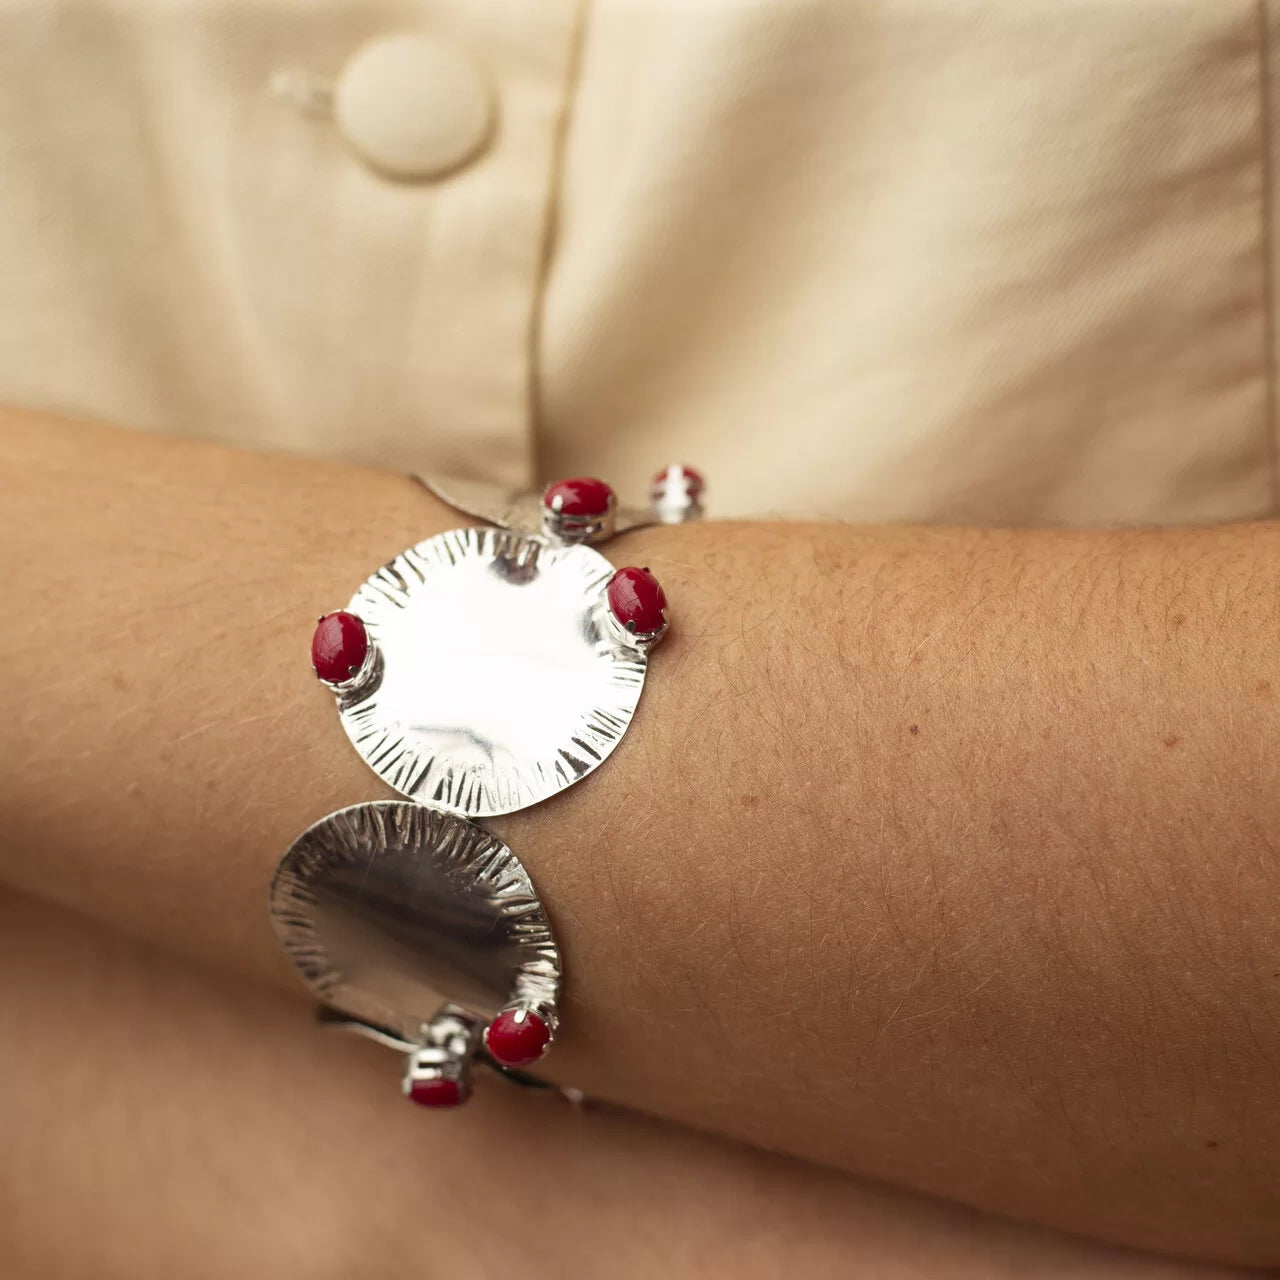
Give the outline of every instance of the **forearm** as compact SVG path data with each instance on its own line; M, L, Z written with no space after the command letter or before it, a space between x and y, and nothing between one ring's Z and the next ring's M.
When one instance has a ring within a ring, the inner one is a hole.
M1034 532L711 525L644 534L621 554L656 566L680 612L636 735L602 781L502 827L537 863L554 901L572 905L582 1055L572 1072L587 1087L763 1143L1018 1214L1162 1248L1280 1262L1280 858L1280 597L1280 530L1268 525L1142 532Z
M548 1072L639 1107L1007 1212L1150 1245L1255 1261L1280 1259L1280 1197L1276 1192L1280 979L1274 832L1279 829L1276 564L1280 533L1268 526L1121 534L713 524L628 534L617 555L652 566L667 587L675 618L632 730L606 767L556 800L491 825L517 848L553 912L570 969L569 1010ZM13 419L0 430L10 620L0 644L12 702L0 733L0 873L16 884L193 954L283 976L263 908L266 883L283 846L325 810L383 792L341 735L304 659L312 619L342 602L373 565L459 519L411 482L374 473Z
M356 1037L320 1034L297 1003L183 965L62 911L0 891L0 1043L22 1047L7 1058L0 1094L0 1229L7 1280L168 1280L197 1276L202 1280L341 1280L409 1276L472 1280L505 1276L618 1280L847 1280L851 1272L878 1280L1031 1276L1038 1280L1247 1280L1244 1271L1176 1265L986 1217L605 1108L580 1111L500 1085L485 1092L482 1105L428 1117L408 1112L387 1079L388 1055Z

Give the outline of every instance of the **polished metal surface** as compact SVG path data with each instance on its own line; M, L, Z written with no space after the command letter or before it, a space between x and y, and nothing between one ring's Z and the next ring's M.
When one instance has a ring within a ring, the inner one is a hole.
M537 533L543 529L544 510L541 490L517 490L487 482L437 474L418 474L416 478L437 497L456 510L504 528L528 534ZM653 511L618 505L613 513L612 532L619 533L657 523L659 518Z
M422 1044L423 1029L448 1002L485 1020L513 1002L555 1008L560 992L562 960L549 921L527 874L515 855L495 837L462 818L404 801L380 801L356 805L330 814L298 837L280 862L270 892L270 914L275 931L306 982L325 1005L367 1025L385 1043Z
M616 521L618 510L616 495L610 495L606 511L590 514L567 513L563 509L563 495L557 495L549 506L544 501L541 516L541 531L553 543L576 543L597 544L607 541L617 533Z
M337 699L343 727L364 759L392 788L417 801L476 817L510 812L537 803L586 776L610 754L629 725L643 688L646 654L623 641L609 624L604 589L614 567L587 546L565 546L488 527L453 530L418 544L375 573L356 593L347 607L363 619L378 655L378 678Z

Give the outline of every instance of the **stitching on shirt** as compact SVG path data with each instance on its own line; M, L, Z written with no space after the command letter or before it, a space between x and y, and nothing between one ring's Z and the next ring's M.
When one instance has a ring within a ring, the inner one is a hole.
M528 418L530 443L528 448L529 482L536 485L540 482L539 456L542 418L541 371L541 344L546 297L546 288L558 235L558 217L567 143L580 76L591 0L579 0L574 15L563 85L563 105L552 142L541 246L535 270L533 306L529 332Z
M1277 447L1276 341L1277 337L1274 304L1276 295L1275 226L1275 202L1273 164L1273 127L1271 117L1274 95L1271 82L1272 64L1270 45L1273 0L1258 0L1259 77L1262 181L1261 186L1262 216L1261 242L1264 327L1264 399L1270 468L1270 515L1276 516L1278 502Z

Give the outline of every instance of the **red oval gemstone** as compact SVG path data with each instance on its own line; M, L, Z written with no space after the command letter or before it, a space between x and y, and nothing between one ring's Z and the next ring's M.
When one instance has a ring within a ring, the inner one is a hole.
M653 477L652 486L659 486L678 479L683 479L687 487L689 493L693 496L700 494L704 487L704 479L701 473L692 467L681 465L673 465L660 471Z
M608 604L614 616L628 631L643 635L660 631L665 621L666 597L658 581L647 569L636 567L625 567L616 571L608 584L607 591Z
M535 1061L541 1056L550 1039L550 1029L544 1020L530 1010L504 1010L494 1018L485 1030L485 1044L491 1056L501 1065L515 1067L526 1065Z
M550 510L559 514L582 517L600 516L605 514L614 495L610 486L599 479L588 477L563 479L549 486L544 495L544 505Z
M368 653L368 635L362 619L351 613L340 611L321 617L314 631L311 644L311 660L317 676L330 683L342 683L352 678L360 669Z
M409 1093L410 1100L419 1105L439 1108L456 1106L466 1101L468 1093L462 1089L456 1081L445 1078L412 1080Z

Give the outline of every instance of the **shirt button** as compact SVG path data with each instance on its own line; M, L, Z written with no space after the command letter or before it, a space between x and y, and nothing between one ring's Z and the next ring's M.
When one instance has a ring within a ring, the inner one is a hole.
M334 92L334 112L339 129L353 150L371 167L395 178L423 180L439 177L476 155L490 137L493 108L491 90L480 68L462 49L422 35L400 35L378 39L357 50L341 71Z

